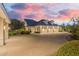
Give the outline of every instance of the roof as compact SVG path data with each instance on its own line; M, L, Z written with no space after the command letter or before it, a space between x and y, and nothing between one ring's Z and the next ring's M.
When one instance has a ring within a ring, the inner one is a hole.
M50 22L49 20L49 25L54 25L54 21L52 19Z
M48 20L40 20L37 25L49 25L49 24Z
M51 21L45 20L44 19L39 21L38 22L32 19L25 19L25 21L28 27L29 26L36 26L40 25L49 26L59 26L53 22L55 21Z
M27 24L27 26L33 26L37 25L37 22L31 19L25 19L25 21Z
M6 12L5 8L1 2L0 4L0 17L4 19L6 21L4 22L10 23L10 21Z

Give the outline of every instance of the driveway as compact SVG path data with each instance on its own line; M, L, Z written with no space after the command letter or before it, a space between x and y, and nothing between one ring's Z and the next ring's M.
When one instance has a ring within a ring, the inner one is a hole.
M20 55L25 56L46 56L52 54L53 54L57 51L59 47L61 47L63 43L67 41L68 38L66 37L70 34L65 32L60 32L60 33L46 34L37 34L39 35L35 34L27 35L22 35L14 36L10 37L7 41L6 39L6 45L4 46L0 46L0 55L6 55L11 56L9 55L16 56L22 56Z

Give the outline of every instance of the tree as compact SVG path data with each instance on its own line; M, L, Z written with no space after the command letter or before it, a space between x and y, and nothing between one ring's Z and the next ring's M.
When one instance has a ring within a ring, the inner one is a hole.
M77 18L73 18L73 22L75 23L73 23L71 32L72 34L72 38L77 39L79 40L79 21L78 16Z
M64 22L61 26L64 32L66 29L65 30L65 25Z
M14 20L11 20L10 28L13 30L20 29L20 28L24 28L24 22L22 22L16 19L12 19Z

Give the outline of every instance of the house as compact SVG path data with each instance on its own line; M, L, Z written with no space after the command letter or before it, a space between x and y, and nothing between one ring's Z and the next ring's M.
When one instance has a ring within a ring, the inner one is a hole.
M4 45L5 44L5 40L8 39L8 25L10 22L5 10L4 6L1 2L0 5L0 45Z
M37 24L37 22L31 19L27 19L23 20L25 21L25 27L26 31L32 31L32 33L34 29L35 31L35 27Z
M52 21L44 20L44 19L37 22L31 19L25 19L25 21L27 25L25 26L26 30L29 30L33 33L48 33L59 32L61 29L61 27L56 24L55 24L53 20Z

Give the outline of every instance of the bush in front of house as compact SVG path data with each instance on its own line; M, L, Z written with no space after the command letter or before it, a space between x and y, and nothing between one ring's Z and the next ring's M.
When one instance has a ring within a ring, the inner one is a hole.
M19 34L30 34L31 32L32 31L27 31L24 29L20 29L18 30Z
M26 31L22 28L23 29L18 29L17 32L19 34L23 34L21 33Z
M17 30L13 30L9 31L9 35L12 36L22 34L30 34L31 32L32 31L27 31L23 29L19 29Z
M63 30L59 30L59 32L63 32Z
M12 36L17 35L16 31L9 31L9 35Z
M39 32L34 32L37 33L41 33Z
M30 34L32 32L28 31L22 31L21 34Z
M56 54L58 56L79 56L79 40L72 40L74 41L70 41L64 44L65 45L60 48L59 49Z

